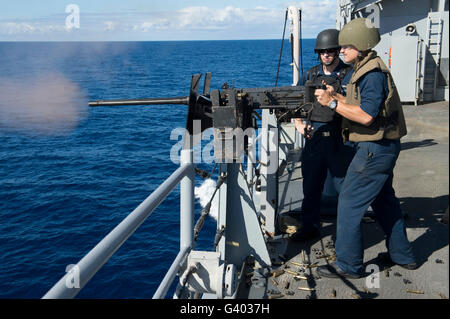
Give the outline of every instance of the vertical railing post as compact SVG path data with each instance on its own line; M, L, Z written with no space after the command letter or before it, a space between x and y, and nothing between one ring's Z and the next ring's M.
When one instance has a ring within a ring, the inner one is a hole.
M255 149L256 140L255 137L255 133L253 129L249 134L248 138L248 142L249 152L247 158L247 183L249 186L250 191L253 196L253 188L254 170L255 156L256 158Z
M195 173L193 163L193 148L189 148L181 150L181 156L180 165L190 164L191 168L185 177L181 180L180 185L180 250L186 247L193 247L194 207L194 187Z

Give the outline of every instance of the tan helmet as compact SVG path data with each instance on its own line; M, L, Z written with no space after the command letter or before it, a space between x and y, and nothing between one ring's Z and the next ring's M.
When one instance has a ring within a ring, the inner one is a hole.
M360 51L365 51L371 49L377 45L380 41L380 36L378 28L371 27L372 22L368 19L364 18L357 18L344 25L342 29L339 33L339 45L352 45Z

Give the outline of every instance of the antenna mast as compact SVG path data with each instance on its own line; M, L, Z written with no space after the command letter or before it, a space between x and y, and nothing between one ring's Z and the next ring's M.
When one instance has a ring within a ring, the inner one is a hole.
M290 38L292 49L292 57L293 77L293 81L292 85L294 86L298 83L300 76L300 57L301 45L300 40L301 42L300 31L301 26L300 24L301 14L301 10L294 6L288 6L288 17L291 23L290 26L291 37Z

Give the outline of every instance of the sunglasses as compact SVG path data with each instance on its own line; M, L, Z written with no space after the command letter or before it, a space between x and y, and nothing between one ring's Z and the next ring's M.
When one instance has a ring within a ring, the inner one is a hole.
M317 51L321 54L329 53L328 54L334 53L339 50L335 49L323 49L325 50L321 50Z

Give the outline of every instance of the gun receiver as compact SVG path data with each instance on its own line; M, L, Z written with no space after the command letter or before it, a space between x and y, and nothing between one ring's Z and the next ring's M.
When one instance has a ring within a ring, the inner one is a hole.
M315 100L315 96L314 94L316 89L320 89L327 90L326 85L308 80L308 81L305 82L305 99L311 102L314 102Z
M305 87L301 86L284 86L282 87L254 88L236 89L240 94L247 98L248 103L254 110L259 109L268 109L275 112L278 122L288 122L293 118L306 118L312 107L312 102L305 97L307 97Z

